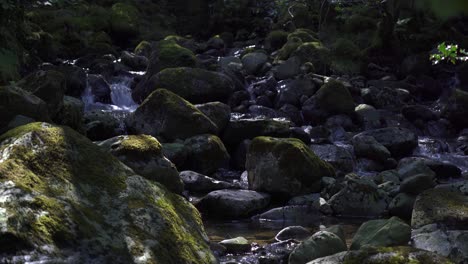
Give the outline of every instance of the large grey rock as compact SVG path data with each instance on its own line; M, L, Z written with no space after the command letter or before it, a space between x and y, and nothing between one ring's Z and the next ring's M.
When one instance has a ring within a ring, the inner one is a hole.
M312 192L316 192L320 190L320 181L322 177L333 177L335 173L332 167L327 163L321 160L300 140L291 138L285 139L266 137L257 137L252 141L247 154L246 168L248 172L249 187L254 190L272 193L277 193L288 196L300 195Z
M392 156L389 150L375 139L375 138L371 136L362 135L354 136L352 141L353 143L355 153L357 157L361 157L377 161L384 162Z
M378 129L366 131L359 134L361 136L371 136L375 138L378 142L384 146L391 152L392 156L397 157L405 156L411 154L414 149L418 146L418 137L414 133L409 130L404 128L392 127Z
M211 192L201 199L200 202L196 205L202 213L210 214L215 217L222 218L233 218L246 217L266 207L270 201L270 197L268 194L247 190L219 190Z
M393 198L389 205L389 211L390 215L399 217L405 220L411 220L414 203L416 199L416 196L407 194L405 193L399 193L398 195Z
M290 239L294 239L299 241L303 241L312 236L312 233L307 229L301 226L290 226L281 230L274 238L278 241L285 241Z
M385 211L390 200L387 194L377 188L377 185L370 181L361 179L351 179L346 182L345 187L330 198L329 202L335 214L342 216L365 216L372 217L381 215Z
M138 134L147 134L157 137L161 137L167 140L184 139L201 134L216 134L219 128L207 117L194 106L179 96L165 89L159 89L154 92L131 114L126 118L126 124L131 131Z
M354 159L352 154L346 149L332 144L328 144L320 145L313 144L309 146L315 154L321 159L329 163L338 171L344 174L348 173L353 171L354 167Z
M85 263L89 262L108 263L140 263L141 258L154 263L217 263L209 247L207 236L204 232L201 219L196 209L182 197L170 192L163 186L139 176L116 158L103 150L83 136L67 127L61 127L43 123L32 123L12 130L0 136L0 199L1 203L0 216L1 263L18 263L35 262L58 263Z
M268 62L268 57L265 53L257 52L253 52L247 54L242 57L242 63L245 70L248 74L256 75L262 68L265 63Z
M389 219L375 220L368 221L362 224L358 230L353 238L352 243L350 247L351 250L357 250L361 248L366 246L379 247L384 247L405 245L409 242L411 235L411 227L407 224L397 217L393 217Z
M223 103L219 102L210 102L208 103L196 105L194 106L204 114L217 125L220 131L224 130L224 129L227 125L230 119L231 114L231 110L229 106Z
M339 252L346 251L347 247L345 243L336 235L330 232L324 231L319 231L312 236L308 239L301 243L291 254L289 258L289 264L301 264L306 263L315 259L335 254Z
M229 164L230 156L221 140L215 135L203 134L186 139L184 143L190 150L187 159L185 166L192 170L196 171L200 173L209 175L213 173L220 168L227 168Z
M231 119L226 128L223 134L222 138L224 143L228 146L233 147L237 147L243 140L250 139L260 136L285 137L289 135L290 131L289 129L291 124L289 121L269 119Z

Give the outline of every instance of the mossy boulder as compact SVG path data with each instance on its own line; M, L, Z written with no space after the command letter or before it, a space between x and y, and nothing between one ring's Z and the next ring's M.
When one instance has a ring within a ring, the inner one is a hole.
M316 34L312 31L308 29L301 28L297 29L288 35L287 38L289 40L295 37L301 39L301 41L305 43L308 42L314 42L318 41Z
M185 199L168 191L163 186L147 180L137 175L129 168L84 137L69 128L56 126L45 123L32 123L9 131L0 137L0 151L2 158L0 162L0 190L2 205L0 212L0 243L3 249L0 262L48 261L53 262L86 262L92 259L101 262L126 263L140 263L141 259L151 263L216 263L214 257L210 251L199 214Z
M226 102L228 98L234 91L234 82L225 74L202 69L182 67L183 68L170 68L163 70L151 78L150 82L154 84L153 90L157 88L163 88L172 91L192 103L197 104L217 101ZM138 91L133 93L137 95Z
M218 137L214 135L205 134L196 136L186 139L184 143L190 150L186 163L186 167L192 170L200 173L209 175L213 173L220 168L227 168L229 164L230 157L222 141Z
M130 131L137 134L145 134L166 139L167 140L184 139L201 134L216 134L219 128L207 117L193 105L179 96L165 89L158 89L149 95L141 105L131 114L126 118L126 123Z
M320 182L322 177L334 177L335 173L333 167L319 158L301 141L297 139L289 138L284 139L268 137L257 137L252 142L248 150L246 161L246 168L248 172L249 188L254 190L272 193L278 193L287 196L295 196L313 192L319 192L321 187Z
M420 194L417 198L415 202L412 217L411 224L413 228L419 228L429 224L437 224L444 225L452 229L465 229L468 223L468 197L460 193L441 189L430 189Z
M296 56L302 59L302 63L309 62L313 64L315 69L318 73L326 73L331 65L331 53L329 49L324 46L321 42L305 42L300 45L294 52L292 52L291 56Z
M232 147L237 147L243 140L248 139L252 139L259 136L286 137L289 135L289 130L291 123L287 121L271 119L232 119L228 124L224 132L222 137L223 141L227 146Z
M39 71L31 74L26 77L17 83L16 85L24 90L29 92L35 95L43 100L47 104L49 113L53 118L60 110L63 104L63 99L66 89L66 84L64 75L56 71L50 70L48 71Z
M319 231L303 242L293 251L289 257L289 264L301 264L306 263L315 259L335 254L339 252L346 251L347 247L344 241L340 237L333 233L326 231Z
M195 106L211 120L217 125L221 132L226 127L229 122L231 115L231 108L227 105L223 103L219 102L210 102L208 103L196 105Z
M356 250L360 249L365 246L378 247L384 247L405 245L409 242L411 235L411 227L407 224L397 217L393 217L389 219L384 219L374 220L368 221L362 224L353 238L352 243L350 247L351 250Z
M84 103L80 100L76 98L68 96L64 96L63 101L62 107L53 120L56 124L68 126L79 132L84 132L84 121L83 123L84 115Z
M108 152L117 157L118 159L131 168L137 173L149 180L158 182L171 191L179 194L182 193L184 187L178 171L175 165L162 154L162 146L156 138L148 135L130 135L128 136L119 136L100 142L98 145Z
M297 48L303 44L303 41L299 38L297 37L293 37L287 40L287 41L278 52L276 59L277 60L286 60L290 57L293 52L297 50Z
M128 39L136 37L139 33L138 22L140 15L138 9L134 5L127 3L120 2L115 4L111 6L110 21L111 36L119 42L127 43Z
M350 217L374 217L382 215L387 208L388 204L390 201L388 195L383 191L378 189L377 185L370 180L360 179L350 179L345 182L345 186L337 193L330 198L329 203L334 213L339 216Z
M343 252L330 256L318 259L307 263L308 264L359 264L363 263L370 264L381 264L385 263L392 264L454 264L450 260L435 253L410 247L405 247L400 247L367 248L366 249Z
M331 114L352 114L355 108L353 99L349 91L341 82L332 80L325 84L319 89L315 95L320 108L326 111Z
M100 141L104 140L120 135L125 134L123 127L122 121L112 114L112 113L99 110L94 110L85 112L84 117L84 127L86 136L90 139L94 141Z
M43 100L38 97L27 92L17 87L13 86L6 86L4 87L0 87L0 133L4 131L8 124L15 116L19 115L26 116L32 118L37 120L35 121L50 121L50 117L48 111L47 104Z
M287 42L288 38L288 33L282 30L274 30L276 31L271 31L267 36L265 40L265 44L267 47L268 48L272 50L277 50L279 49Z

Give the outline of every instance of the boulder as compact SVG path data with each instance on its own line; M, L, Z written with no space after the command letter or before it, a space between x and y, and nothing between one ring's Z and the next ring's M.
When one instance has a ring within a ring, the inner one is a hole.
M165 187L139 176L113 156L107 153L86 138L69 128L56 126L45 123L32 123L9 131L0 136L0 173L2 177L0 181L0 197L2 204L0 222L2 243L2 254L0 258L1 263L40 261L51 262L87 262L91 259L100 262L127 263L138 263L141 257L150 262L161 263L217 263L210 249L200 216L196 209L183 198L168 191Z
M341 216L349 216L372 217L381 215L386 209L389 202L389 198L387 194L377 188L377 185L370 181L362 179L350 179L345 183L345 187L339 191L339 192L332 196L329 202L335 214Z
M164 88L174 93L195 104L217 101L226 102L228 98L234 91L234 83L229 77L222 73L215 72L196 68L181 67L177 68L167 68L156 74L149 79L150 86L144 90L139 89L139 85L133 92L133 98L138 102L143 101L150 93L159 88Z
M450 120L453 125L458 128L464 128L468 127L468 122L466 117L468 114L468 92L456 89L451 96L449 100L443 109L442 114Z
M156 138L146 135L130 135L128 136L118 136L98 143L99 146L116 157L125 164L134 170L135 172L149 180L155 181L160 183L173 192L181 194L184 188L183 183L174 164L163 155L162 150L162 146Z
M384 128L371 130L360 133L359 136L372 136L378 142L387 148L391 153L393 157L400 157L408 155L412 153L414 149L418 146L418 136L409 130L404 128L394 127Z
M331 80L325 84L319 89L315 95L320 108L326 111L331 114L352 114L355 108L353 99L348 89L339 81Z
M291 239L297 240L299 241L303 241L312 236L312 233L307 229L301 226L290 226L283 229L275 236L275 240L280 241L285 241Z
M159 89L154 92L131 114L127 117L126 122L129 130L137 134L147 134L157 137L161 137L167 140L184 139L197 135L206 133L211 134L216 134L219 128L207 117L195 107L187 101L175 94L165 89Z
M185 166L190 169L200 173L209 175L213 173L220 168L227 168L229 164L230 156L221 140L215 135L204 134L192 137L185 140L184 144L190 149Z
M27 76L16 84L19 87L26 91L27 91L43 100L47 105L48 111L51 117L54 117L60 110L63 104L63 98L65 94L66 88L66 84L64 75L56 71L50 70L48 71L39 71L31 74Z
M354 158L352 154L347 149L337 146L333 144L327 144L319 145L313 144L309 146L313 152L321 159L327 162L334 167L336 171L340 172L341 174L345 174L353 171L354 167Z
M305 95L306 96L312 96L316 91L316 86L312 80L304 79L297 79L295 80L279 82L278 85L278 94L276 98L276 106L279 107L286 105L284 104L289 104L293 105L297 107L301 106L301 97Z
M260 52L252 52L247 54L242 57L242 63L245 70L248 74L254 75L258 74L264 65L264 64L268 62L268 57L269 56L264 53Z
M353 137L352 144L353 142L354 151L357 157L361 157L369 159L380 162L384 162L388 159L391 158L391 154L389 150L375 139L375 138L371 136L362 135L358 135Z
M247 139L252 139L259 136L286 137L290 134L290 122L281 120L269 119L231 119L226 128L224 132L222 137L223 141L227 146L232 147L236 147L243 141Z
M11 86L7 86L3 87L0 87L0 133L5 132L5 129L10 122L15 116L20 115L35 119L37 121L50 121L50 117L48 113L48 109L47 105L43 100L38 97L27 92L17 87Z
M102 75L93 74L89 74L91 75L88 75L88 85L87 90L88 88L90 92L93 97L93 101L102 103L106 104L110 104L112 102L111 95L111 91L109 83L106 81Z
M138 55L125 51L123 51L121 55L121 60L123 64L131 68L132 70L137 71L145 71L149 63L149 60L144 56Z
M62 108L61 109L54 118L54 120L57 124L64 125L68 126L79 132L84 131L84 125L83 121L84 115L84 103L80 100L76 98L68 96L64 96Z
M237 238L228 239L220 241L219 244L225 247L228 253L232 253L236 254L244 252L250 251L251 247L251 245L249 241L243 237L235 237Z
M333 167L319 158L300 140L291 138L285 139L266 137L257 137L252 142L247 153L246 168L248 172L249 187L254 190L280 194L288 196L294 196L312 192L316 192L320 190L320 181L322 177L333 177L335 174Z
M411 220L414 203L416 199L416 196L407 194L405 193L399 193L398 195L393 198L389 205L389 213L390 215L399 217L402 219L407 220Z
M409 194L416 195L428 189L434 188L435 184L433 175L429 174L417 174L406 178L401 182L400 189L401 192Z
M100 141L104 140L120 135L125 134L122 122L111 113L98 110L93 111L85 112L84 117L84 123L86 136L90 139L94 141Z
M354 263L379 264L388 263L417 264L437 264L441 263L452 264L453 262L444 257L431 252L410 247L391 247L385 248L369 248L339 253L334 255L317 259L306 264L331 264Z
M209 193L199 201L196 205L201 212L217 218L237 218L246 217L266 207L270 201L270 197L268 194L247 190L218 190Z
M180 177L184 183L185 189L190 191L197 192L205 192L205 193L217 190L228 189L236 189L236 186L228 182L216 180L212 178L196 172L192 171L180 171Z
M231 108L227 105L223 103L219 102L210 102L208 103L195 105L195 107L199 110L204 114L218 126L219 130L219 131L223 131L229 122L231 115Z
M405 245L409 242L411 235L411 227L396 216L389 219L381 219L368 221L362 224L354 236L350 248L352 250L357 250L366 247L385 247Z
M261 223L280 224L303 225L315 225L319 219L321 215L318 206L298 205L289 205L287 206L274 208L269 210L254 217L254 219L259 221Z
M302 264L323 257L332 255L347 250L346 244L336 235L330 232L326 231L319 231L303 242L292 252L289 258L289 264Z

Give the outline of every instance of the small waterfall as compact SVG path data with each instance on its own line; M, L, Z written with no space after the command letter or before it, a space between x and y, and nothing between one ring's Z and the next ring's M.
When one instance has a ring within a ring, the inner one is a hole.
M132 90L129 88L134 78L127 76L122 76L117 78L110 86L111 88L111 97L112 103L118 110L122 110L132 112L139 106L135 102L132 97Z

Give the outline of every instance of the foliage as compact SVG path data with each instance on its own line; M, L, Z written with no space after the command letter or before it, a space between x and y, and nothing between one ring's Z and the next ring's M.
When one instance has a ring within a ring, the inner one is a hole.
M468 53L465 49L461 49L455 44L450 44L448 45L444 42L440 43L437 48L438 52L431 55L430 54L430 58L433 63L433 64L437 64L441 62L449 62L455 65L457 61L468 61Z

